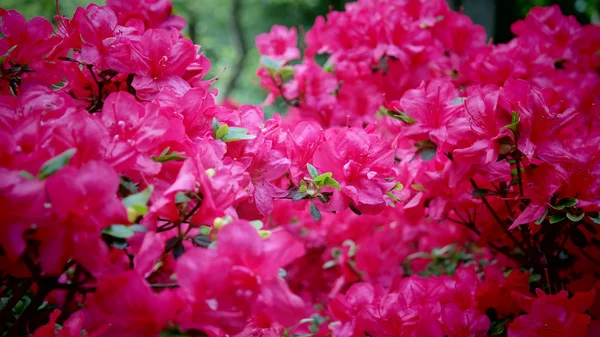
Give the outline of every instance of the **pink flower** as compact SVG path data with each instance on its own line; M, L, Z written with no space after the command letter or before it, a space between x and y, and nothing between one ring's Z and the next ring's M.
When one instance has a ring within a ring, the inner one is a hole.
M134 20L141 20L147 29L157 27L167 29L174 28L180 31L185 25L185 20L179 16L171 15L173 5L170 0L146 0L142 1L130 0L108 0L106 6L110 8L117 14L120 24L125 25Z
M181 76L196 58L196 51L193 44L190 40L182 38L177 30L148 29L141 37L126 44L126 48L121 49L121 53L112 56L120 61L130 65L135 76L132 85L136 90L136 97L145 100L151 100L155 95L164 90L181 97L191 87Z
M78 169L70 166L63 168L48 178L45 188L48 199L47 207L55 214L51 225L40 227L34 236L41 241L40 252L42 269L48 273L53 274L60 273L65 263L71 258L75 258L92 273L100 273L106 258L107 246L100 238L101 230L113 224L128 223L125 208L116 195L119 183L119 178L112 168L103 162L90 162Z
M337 128L326 130L325 135L326 141L317 148L314 155L313 164L322 172L332 172L333 176L341 185L341 194L325 207L334 210L342 210L352 203L360 211L366 213L374 213L380 211L385 205L384 195L395 185L384 179L393 177L392 167L393 163L393 152L389 144L382 140L375 134L370 134L359 128Z
M590 318L588 315L583 313L591 304L595 296L595 291L588 293L577 293L572 299L568 299L568 294L565 290L555 295L546 295L539 289L535 289L539 298L524 298L521 300L523 309L529 314L517 317L514 322L510 324L508 332L508 337L525 337L548 336L565 337L569 336L578 337L586 337Z
M148 283L135 271L127 271L119 274L102 276L98 281L97 289L87 302L85 311L87 315L85 324L86 330L99 331L98 336L106 336L125 335L133 337L144 337L157 335L162 329L166 329L174 319L182 304L181 300L176 293L168 289L159 293L155 294ZM127 297L127 301L122 300Z
M188 297L189 305L179 318L183 327L203 329L218 327L229 333L240 332L251 314L289 326L295 323L303 316L304 304L300 298L291 293L284 281L278 277L279 269L305 253L302 244L283 231L276 231L266 240L261 239L256 229L246 222L234 222L223 227L219 232L217 240L217 249L195 249L186 253L179 259L177 268L178 280Z
M260 54L276 60L286 62L300 57L300 52L296 46L297 42L297 36L296 29L293 27L289 29L284 26L278 25L274 25L271 29L270 33L265 33L261 34L256 37L256 44Z
M0 41L0 55L5 55L11 48L15 47L9 54L8 61L15 65L21 65L27 63L32 66L41 62L42 60L60 40L58 36L53 36L53 31L52 24L47 20L41 17L35 17L28 21L26 21L25 17L16 11L9 10L1 14L2 21L0 24L0 31L4 36Z

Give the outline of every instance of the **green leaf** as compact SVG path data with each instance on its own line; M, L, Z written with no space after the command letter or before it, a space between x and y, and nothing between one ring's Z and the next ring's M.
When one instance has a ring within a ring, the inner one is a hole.
M563 213L557 213L553 215L552 216L549 221L551 223L549 224L554 224L564 220L566 217L567 216Z
M390 198L395 201L400 201L400 199L398 198L390 192L387 192L386 195Z
M422 148L422 149L420 152L421 159L426 162L431 160L435 157L437 150L435 147L424 147L426 148Z
M462 104L466 101L466 97L458 97L454 99L450 102L453 104L457 104L455 105Z
M327 73L332 73L334 70L334 64L329 61L327 61L323 66L323 71Z
M543 215L538 219L535 222L535 224L539 225L542 224L542 223L545 219L546 218L548 213L548 209L545 209L545 211Z
M213 117L212 124L213 133L216 137L217 131L219 129L220 125L219 120L218 122L217 118Z
M122 195L139 193L138 192L138 186L127 178L123 176L120 176L120 187L123 191Z
M539 281L542 278L540 274L532 273L534 274L531 274L528 280L528 283L531 283Z
M566 208L575 206L578 202L578 199L574 198L564 198L559 201L559 205L560 205Z
M188 202L192 200L192 199L188 197L185 193L180 191L181 192L177 192L175 196L175 202L176 204Z
M110 243L116 248L122 250L128 247L128 244L126 239L114 238Z
M138 224L134 224L128 227L135 232L148 232L148 228L142 225Z
M72 157L76 152L75 148L67 150L53 158L44 163L40 170L38 174L38 179L44 179L50 176L55 173L63 167L67 165Z
M263 228L264 226L263 222L260 220L254 220L249 223L257 230L259 230Z
M331 171L326 173L322 174L314 178L313 181L317 186L324 187L329 186L341 191L341 187L339 183L333 178L332 179L332 175Z
M324 269L328 269L333 267L337 265L337 261L333 260L328 260L330 261L325 262L322 267Z
M392 118L399 120L409 125L415 123L415 119L412 118L403 112L401 111L394 111L383 108L382 108L385 115Z
M292 199L293 201L297 201L301 200L307 196L308 194L304 192L300 192L300 193L295 194Z
M566 215L568 219L575 223L580 221L581 220L582 220L585 215L584 213L583 213L579 215L574 215L570 213L567 213Z
M411 187L416 190L420 191L424 191L425 190L424 186L417 184L411 184Z
M309 163L307 163L307 168L310 175L313 179L317 178L319 175L318 171L314 166Z
M126 239L131 237L136 233L130 227L123 225L111 225L110 227L106 228L102 231L102 233L110 236L116 238L122 239Z
M284 62L283 61L279 61L273 60L273 59L266 56L261 56L260 59L260 63L266 68L270 71L276 73L280 70Z
M287 78L293 76L295 72L293 67L291 66L285 66L281 68L279 72L280 74L283 78Z
M19 171L19 176L26 179L30 180L34 180L35 178L32 174L27 171L23 170Z
M592 217L591 215L588 215L588 218L593 222L597 224L600 224L600 213L599 211L596 217Z
M227 124L223 124L218 128L216 133L215 134L215 139L221 139L225 137L228 133L229 132L229 128Z
M147 204L149 200L153 190L153 186L151 185L141 192L131 195L123 199L122 201L125 206L127 210L128 220L133 223L140 215L142 216L147 214L148 210Z
M192 241L198 246L206 248L210 246L211 242L211 241L207 236L203 235L197 235L192 238Z
M320 221L322 218L321 212L319 210L314 203L314 202L312 199L310 202L310 214L312 218L316 221Z
M182 161L186 159L187 158L183 156L183 153L177 152L169 152L170 148L171 147L166 147L160 154L158 157L154 156L150 157L154 160L153 161L162 163L172 161Z
M507 128L515 132L516 132L517 126L520 121L520 117L518 113L514 111L512 113L512 119L511 124L504 126Z
M307 192L307 188L306 183L302 180L301 182L300 180L300 185L298 189L299 192L301 193L305 193Z
M244 128L234 127L228 127L228 133L220 139L224 142L229 142L241 140L248 140L256 138L256 136L247 134L248 130Z

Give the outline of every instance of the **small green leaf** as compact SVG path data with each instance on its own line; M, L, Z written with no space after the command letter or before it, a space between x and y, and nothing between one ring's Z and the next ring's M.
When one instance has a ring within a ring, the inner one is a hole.
M386 115L390 117L401 121L409 125L415 123L415 119L412 118L403 112L401 111L394 111L383 108L382 108L385 114Z
M293 67L291 66L285 66L280 69L279 73L283 78L287 78L293 76L295 72Z
M400 199L399 199L394 195L390 192L387 192L386 195L390 198L395 201L400 201Z
M419 184L411 184L411 187L416 190L420 191L424 191L425 190L424 186L423 186Z
M22 171L19 171L19 176L26 179L31 180L35 180L35 177L30 173L24 170L20 170Z
M593 222L597 224L600 224L600 213L599 211L596 217L592 217L591 215L588 215L588 218Z
M269 237L270 235L271 237L272 232L269 230L264 230L260 229L262 230L258 230L259 236L263 239L265 239Z
M342 254L342 250L340 248L336 247L331 250L331 256L335 259L336 259Z
M538 219L535 222L535 224L539 225L542 224L542 223L545 219L546 218L548 213L548 209L545 209L545 211L543 215Z
M123 199L122 201L125 206L127 210L128 219L130 222L134 222L140 216L146 215L148 210L147 204L149 200L153 190L153 186L151 185L141 192L131 195Z
M314 203L314 202L312 199L310 202L310 214L312 218L316 221L320 221L322 218L321 212L319 210Z
M436 157L435 156L437 151L435 147L424 147L426 148L422 148L422 149L420 152L421 159L426 162L431 160Z
M466 97L458 97L454 99L450 102L455 105L462 104L466 101Z
M136 233L130 227L123 225L111 225L110 227L106 228L102 231L102 233L110 236L116 238L122 239L126 239L131 237Z
M563 213L557 213L553 215L552 216L549 221L551 223L549 224L554 224L564 220L566 217L567 216Z
M260 63L271 72L276 73L280 70L284 62L280 61L273 60L273 59L266 56L261 56L260 59Z
M217 131L219 129L220 125L219 120L218 122L217 118L213 117L212 123L213 135L215 135L216 137Z
M572 221L573 222L578 222L586 215L583 213L579 215L574 215L570 213L567 213L566 215L568 219Z
M307 196L308 194L304 192L300 192L300 193L295 194L292 199L293 201L297 201L301 200Z
M287 275L287 271L285 269L281 268L280 268L278 273L278 277L283 278L285 278Z
M216 133L215 136L216 139L221 139L225 137L228 133L229 132L229 128L227 124L223 124L218 128Z
M150 157L154 160L153 161L161 163L172 161L182 161L186 159L187 158L183 156L183 153L177 152L169 152L170 148L171 147L166 147L160 154L158 157L154 156Z
M211 243L211 241L207 236L203 235L197 235L192 238L193 243L201 247L208 248Z
M67 150L53 158L44 163L40 170L38 174L38 179L44 179L50 176L55 173L63 167L67 165L72 157L76 152L75 148Z
M511 124L504 126L507 128L511 130L516 132L517 126L520 121L520 117L518 113L514 111L512 113L512 119Z
M531 274L528 280L528 283L531 283L539 281L542 278L540 274L532 273L534 274Z
M319 175L318 171L314 166L309 163L307 163L307 168L310 175L313 179L317 178Z
M317 186L324 187L329 186L341 191L341 187L339 183L333 178L332 179L332 175L331 171L326 173L322 174L314 178L313 181Z
M307 187L304 181L301 181L300 184L298 191L301 193L306 193L307 191Z
M175 204L184 203L191 201L192 199L188 197L185 193L180 191L181 192L177 192L175 196Z
M229 142L241 140L248 140L256 138L256 136L247 134L248 130L244 128L234 127L228 127L228 133L220 139L224 142Z
M254 220L249 223L257 230L259 230L263 228L264 227L264 223L260 220Z
M575 206L578 202L578 199L574 198L564 198L559 201L559 205L560 205L566 208Z
M334 70L334 64L329 61L327 61L323 66L323 71L327 73L332 73Z
M333 260L328 260L330 261L325 262L322 267L324 269L329 269L337 265L337 261Z
M134 224L128 227L135 232L148 232L148 228L142 225L138 224Z

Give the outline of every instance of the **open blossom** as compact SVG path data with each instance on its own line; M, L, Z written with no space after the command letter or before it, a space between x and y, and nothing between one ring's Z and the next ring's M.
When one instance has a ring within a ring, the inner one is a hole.
M265 33L261 34L256 37L256 44L260 54L267 56L275 60L286 61L300 58L300 52L296 45L297 43L297 36L296 29L294 28L289 29L283 26L278 25L274 25L269 33Z
M578 293L571 299L567 299L568 295L566 291L562 291L555 295L545 295L541 290L537 289L538 298L524 298L520 299L522 309L526 311L528 315L523 315L517 318L509 327L508 334L511 337L556 336L577 336L586 337L587 329L591 318L583 313L591 304L595 296L595 290L591 293Z
M395 182L390 182L385 178L393 178L393 152L390 146L376 135L359 128L338 128L326 130L325 135L326 141L317 148L314 157L314 165L322 171L331 171L334 178L340 182L341 188L341 193L340 197L332 201L329 207L333 210L339 210L351 203L361 212L372 213L381 210L385 205L384 195L394 187Z
M270 320L288 325L293 322L295 316L300 316L304 306L302 300L292 293L278 276L279 269L303 254L304 247L286 233L278 231L265 240L261 239L256 229L246 222L233 222L219 230L216 249L196 250L184 255L178 264L179 280L191 302L178 319L184 328L213 329L219 327L230 333L241 332L254 307L255 313Z

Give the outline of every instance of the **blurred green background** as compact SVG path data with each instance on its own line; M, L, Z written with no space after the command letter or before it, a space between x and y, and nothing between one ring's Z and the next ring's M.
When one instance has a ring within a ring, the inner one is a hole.
M261 103L265 95L256 83L255 73L258 63L258 54L254 44L255 35L268 31L272 25L277 24L288 26L302 26L304 30L308 30L318 15L325 15L330 9L341 10L349 0L173 0L175 13L186 18L188 23L184 33L202 47L212 64L210 77L215 76L227 67L216 85L220 92L221 99L228 95L238 102L257 104ZM600 0L447 0L453 9L464 8L464 12L472 18L474 22L483 25L490 36L499 42L507 42L511 37L510 24L525 15L531 7L555 4L559 4L564 13L574 15L583 23L599 22L598 12ZM16 9L29 18L41 15L51 20L56 13L55 0L0 0L0 6L7 9ZM77 6L85 6L90 3L104 4L103 0L98 1L82 0L59 0L61 14L71 16Z

